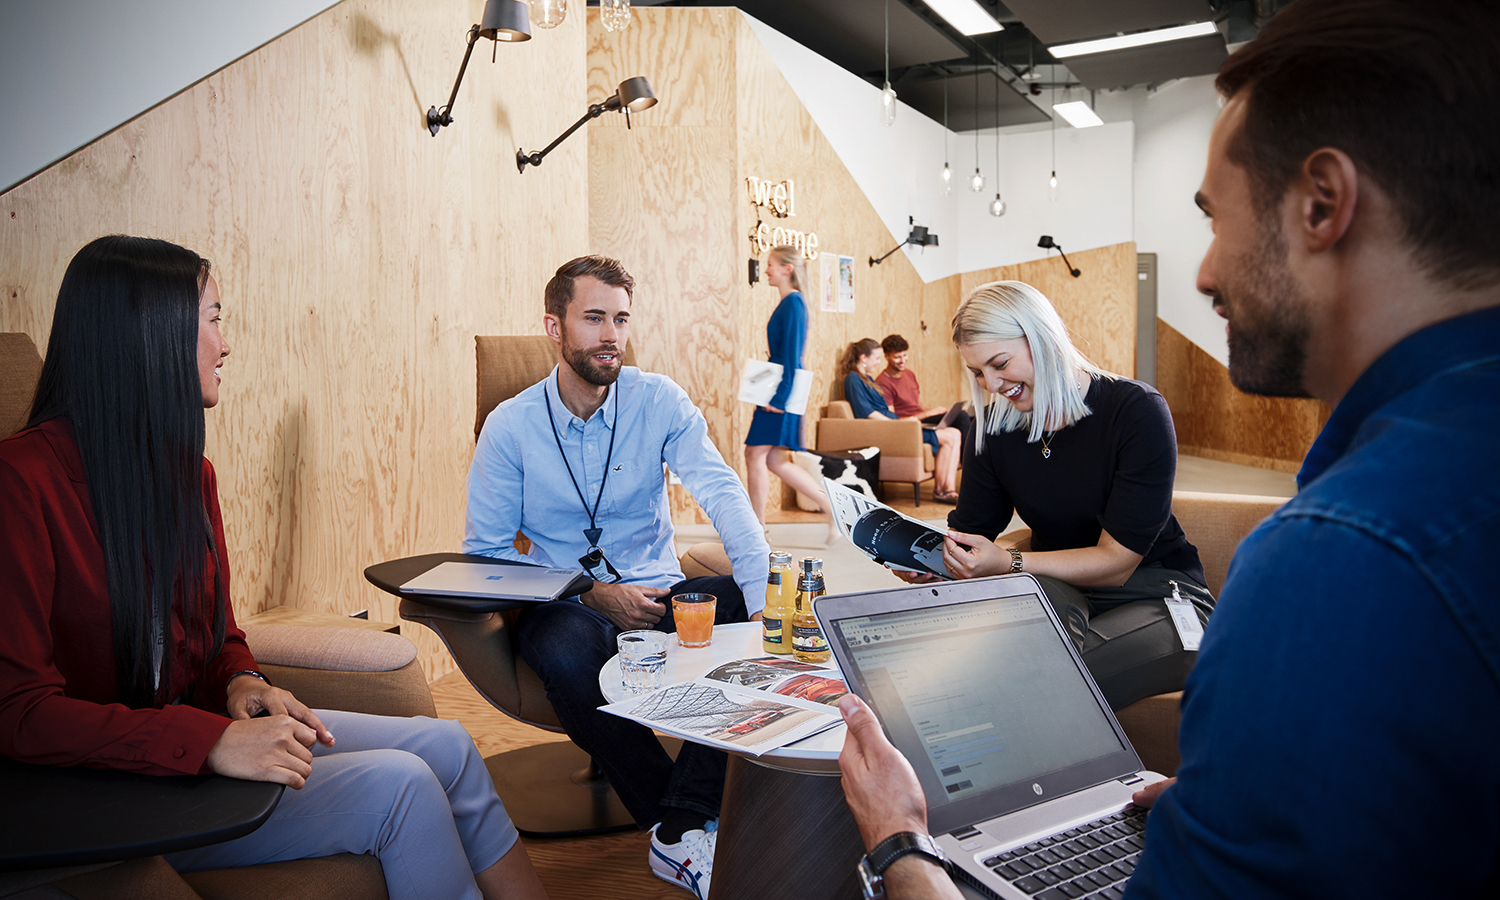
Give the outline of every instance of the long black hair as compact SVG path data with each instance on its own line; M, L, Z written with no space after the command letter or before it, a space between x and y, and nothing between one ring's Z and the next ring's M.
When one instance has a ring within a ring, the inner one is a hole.
M112 615L116 676L121 701L134 708L163 705L171 682L171 625L174 593L181 592L184 623L190 634L206 626L212 629L212 658L223 646L226 599L221 564L216 566L212 621L205 624L198 594L207 553L217 553L202 491L204 415L198 363L199 299L209 273L209 261L186 249L162 240L116 235L92 240L70 262L60 287L46 355L28 425L65 417L73 426L104 558Z

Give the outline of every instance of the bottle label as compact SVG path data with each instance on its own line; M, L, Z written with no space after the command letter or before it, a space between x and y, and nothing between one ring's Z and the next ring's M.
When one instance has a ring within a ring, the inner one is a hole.
M804 653L817 653L829 651L829 646L819 626L809 626L793 625L792 632L792 640L794 649Z
M781 619L763 615L762 621L763 627L763 642L767 644L779 645L783 643L783 623Z
M782 582L782 572L773 568L769 573L768 578L768 585L780 586Z

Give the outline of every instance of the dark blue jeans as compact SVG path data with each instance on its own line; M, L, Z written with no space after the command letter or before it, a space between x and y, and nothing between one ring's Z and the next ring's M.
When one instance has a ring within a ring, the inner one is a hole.
M597 762L624 805L642 829L661 821L664 806L691 811L713 818L718 817L727 763L724 751L685 741L675 763L649 728L623 718L598 711L606 702L598 686L599 669L617 652L616 637L622 631L600 613L577 602L562 599L537 606L522 615L517 631L522 658L538 673L562 725L571 739ZM671 587L672 595L697 591L717 596L716 624L747 621L743 594L730 576L689 578ZM669 597L662 598L667 611L655 630L676 632Z

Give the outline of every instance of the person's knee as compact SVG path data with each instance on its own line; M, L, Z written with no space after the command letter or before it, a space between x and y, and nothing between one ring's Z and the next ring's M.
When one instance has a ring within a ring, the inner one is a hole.
M548 689L582 679L588 681L595 680L600 665L610 654L606 652L605 628L585 606L567 601L553 601L531 610L523 621L519 636L519 644L523 659L541 676Z

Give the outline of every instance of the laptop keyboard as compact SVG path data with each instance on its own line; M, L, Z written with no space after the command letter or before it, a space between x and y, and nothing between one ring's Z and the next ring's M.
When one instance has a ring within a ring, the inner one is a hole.
M1121 900L1126 881L1134 870L1143 847L1147 810L1132 806L1120 812L1062 832L985 860L984 864L1015 887L1038 900L1078 900L1084 898Z

